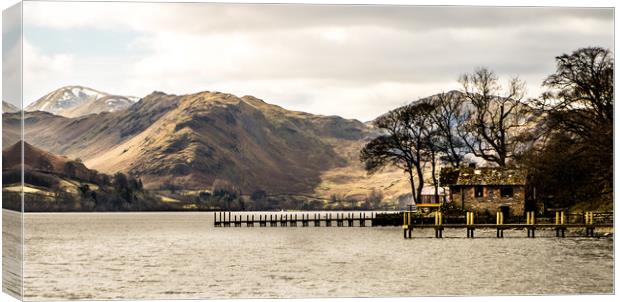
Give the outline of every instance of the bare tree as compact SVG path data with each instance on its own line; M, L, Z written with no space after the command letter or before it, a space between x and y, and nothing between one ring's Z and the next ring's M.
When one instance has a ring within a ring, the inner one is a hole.
M387 165L392 165L403 169L408 175L414 202L418 202L424 182L423 163L427 146L426 133L426 128L432 106L426 103L419 103L401 107L391 111L375 120L374 125L385 133L377 137L364 146L360 153L360 159L365 165L366 170L370 173L374 173L380 170ZM417 186L414 177L414 173L417 176L418 182Z
M441 154L440 160L448 163L453 167L457 168L461 165L466 148L462 138L458 134L457 129L466 123L466 115L463 110L464 99L461 93L452 90L451 92L438 94L433 102L434 108L431 112L430 118L434 125L437 137L434 141L434 145Z
M526 124L525 115L528 107L522 102L525 92L525 83L517 77L511 79L505 93L501 95L503 90L495 73L486 68L478 68L471 74L463 74L459 80L462 85L465 99L472 105L466 111L465 117L468 121L458 132L468 150L475 155L503 167L508 164L508 160L512 157L517 146L517 142L515 132Z

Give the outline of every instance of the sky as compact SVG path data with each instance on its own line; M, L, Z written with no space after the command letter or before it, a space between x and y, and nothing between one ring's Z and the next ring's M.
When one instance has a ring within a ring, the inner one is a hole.
M613 50L613 10L592 8L556 8L395 6L206 4L200 3L143 3L25 2L23 32L24 105L32 102L51 91L65 85L82 85L113 94L142 97L154 91L178 94L212 91L253 96L288 109L326 115L335 115L367 121L393 108L426 96L459 88L458 77L481 66L495 70L503 84L516 75L527 82L528 97L538 97L543 90L540 83L555 70L554 57L586 46L601 46Z

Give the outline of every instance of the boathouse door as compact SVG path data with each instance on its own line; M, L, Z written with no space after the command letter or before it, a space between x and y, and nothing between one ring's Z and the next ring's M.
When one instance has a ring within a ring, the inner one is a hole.
M506 219L509 217L510 207L507 205L500 205L500 207L499 208L505 220Z

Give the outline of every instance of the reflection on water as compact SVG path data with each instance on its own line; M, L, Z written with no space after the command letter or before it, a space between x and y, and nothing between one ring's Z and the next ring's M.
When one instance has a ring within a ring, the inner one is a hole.
M404 240L399 228L298 227L294 228L214 228L211 213L72 213L68 214L26 214L25 295L28 300L55 299L170 298L326 297L353 297L443 295L541 294L576 293L611 293L613 289L613 239L571 238L556 239L552 233L541 232L538 236L547 238L526 238L524 231L506 231L504 239L496 239L494 231L478 231L476 240L464 238L465 230L446 230L444 239L433 239L433 230L415 231L418 238Z

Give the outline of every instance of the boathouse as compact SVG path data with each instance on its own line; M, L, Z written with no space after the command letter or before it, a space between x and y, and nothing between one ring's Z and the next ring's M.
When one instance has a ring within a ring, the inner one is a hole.
M440 182L442 186L449 188L449 199L453 205L462 209L479 213L486 212L494 213L501 210L505 216L514 215L523 215L525 206L525 196L526 174L524 170L507 168L491 167L463 167L461 168L442 168L440 175Z
M445 189L442 187L438 187L437 190L437 195L435 195L435 187L431 186L424 186L421 192L420 199L419 203L426 204L444 204L445 200Z

